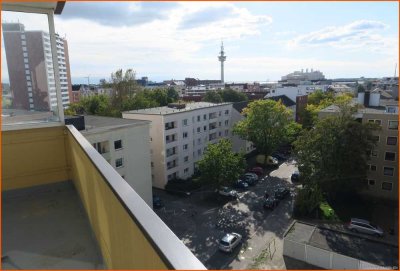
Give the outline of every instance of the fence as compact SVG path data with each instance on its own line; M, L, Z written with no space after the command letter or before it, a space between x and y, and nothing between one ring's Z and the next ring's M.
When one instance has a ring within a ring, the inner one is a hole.
M363 261L323 249L312 246L305 243L301 243L291 240L284 238L283 251L284 255L295 259L303 261L312 265L327 269L365 269L391 269L390 267L384 267Z

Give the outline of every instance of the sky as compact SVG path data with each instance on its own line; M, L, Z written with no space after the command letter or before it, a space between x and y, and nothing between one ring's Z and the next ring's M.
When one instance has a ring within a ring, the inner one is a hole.
M265 81L278 80L283 76L296 70L307 69L321 70L327 78L370 77L394 76L395 63L399 60L398 15L398 2L137 2L67 2L61 15L56 16L55 21L56 32L68 40L72 79L73 83L85 83L90 76L90 83L97 83L100 78L109 79L111 73L121 68L135 70L138 78L146 76L153 81L158 81L190 77L202 79L220 79L220 64L217 57L223 40L227 59L225 63L225 81L233 82L246 81Z

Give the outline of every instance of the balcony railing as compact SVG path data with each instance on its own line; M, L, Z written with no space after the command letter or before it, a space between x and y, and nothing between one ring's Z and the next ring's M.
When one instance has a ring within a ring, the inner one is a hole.
M105 266L110 269L205 269L204 266L164 223L135 191L73 126L60 126L54 127L9 131L2 131L2 158L3 166L2 187L3 191L25 188L71 180L77 190L102 255ZM41 240L40 247L46 245L46 240ZM24 238L18 241L24 247ZM33 255L41 251L28 251ZM7 247L3 248L3 252L7 251Z

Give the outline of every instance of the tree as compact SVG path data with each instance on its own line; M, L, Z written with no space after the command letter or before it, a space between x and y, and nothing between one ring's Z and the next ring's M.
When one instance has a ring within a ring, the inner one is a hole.
M316 90L315 92L311 93L308 97L307 105L305 109L303 109L300 113L302 121L303 128L309 129L313 127L315 123L318 118L318 112L323 109L329 106L334 104L339 105L348 104L351 100L353 96L352 93L345 93L337 95L330 91L324 92L321 90Z
M199 169L201 174L202 182L209 183L215 186L227 185L237 180L242 173L243 173L246 166L246 163L243 152L238 154L232 151L232 143L227 139L221 139L218 143L214 144L209 144L202 158L198 163Z
M226 102L236 102L247 101L248 99L246 95L244 93L238 92L229 88L223 90L219 93L222 98L223 101Z
M158 106L166 106L168 103L168 98L166 89L158 88L151 90L150 91L146 90L144 92L145 95L158 104Z
M179 95L177 91L172 87L169 87L167 91L168 103L172 103L178 101L179 99Z
M207 91L205 95L202 100L205 102L216 103L220 103L222 102L222 98L220 94L218 92L214 91Z
M339 193L347 194L351 194L359 190L363 185L366 178L367 150L373 149L372 131L378 128L372 124L363 124L353 119L352 115L353 109L343 108L338 115L331 116L318 120L314 128L309 130L304 130L294 144L298 160L299 168L306 186L310 186L319 188L331 199L335 199Z
M233 132L243 139L248 140L254 143L259 151L266 156L270 155L274 151L283 143L285 143L286 138L286 128L291 122L290 118L291 113L280 101L276 102L272 100L258 100L250 103L247 108L244 109L242 114L246 116L244 119L236 123Z

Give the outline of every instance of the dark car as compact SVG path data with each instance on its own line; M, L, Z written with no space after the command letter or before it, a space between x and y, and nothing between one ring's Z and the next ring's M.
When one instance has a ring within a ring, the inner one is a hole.
M153 198L153 208L156 209L162 208L164 205L162 201L159 196L154 195Z
M246 184L247 182L249 186L255 185L257 183L257 179L250 175L245 174L245 175L242 176L241 179L242 180L246 182Z
M242 180L239 180L235 182L233 186L236 188L241 189L248 189L248 185L249 187L248 183Z
M299 170L298 172L297 170L293 172L291 176L291 181L294 182L299 182L300 178L300 175Z
M266 199L264 199L263 206L266 209L273 209L279 204L279 200L273 196L271 196Z
M274 197L280 200L281 200L285 198L290 194L290 190L287 188L281 187L277 189L274 192Z
M264 174L263 168L259 167L254 167L250 169L249 168L248 172L257 174L259 176L263 175L263 172Z
M280 161L286 161L287 159L285 155L279 152L275 152L271 155L276 158Z

